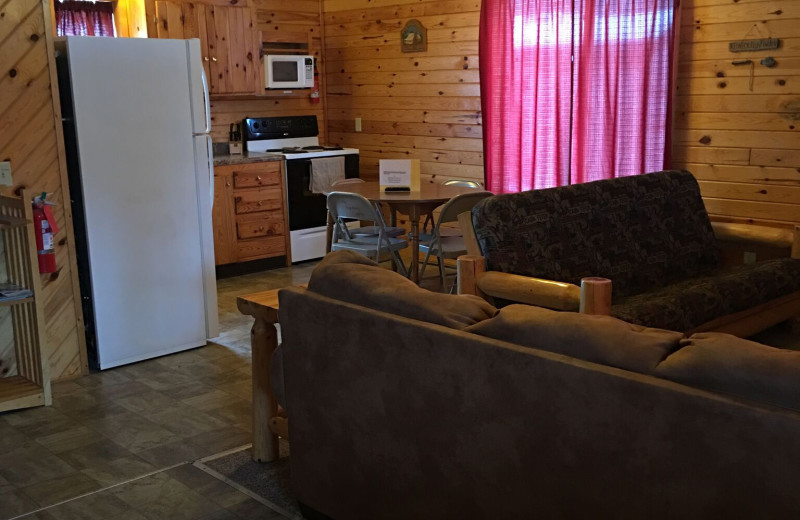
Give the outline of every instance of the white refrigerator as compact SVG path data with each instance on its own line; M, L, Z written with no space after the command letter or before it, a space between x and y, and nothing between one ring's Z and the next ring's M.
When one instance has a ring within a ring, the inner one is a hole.
M57 60L80 281L88 350L92 368L105 369L200 346L219 333L212 226L213 163L207 83L202 66L199 40L69 37L56 41Z

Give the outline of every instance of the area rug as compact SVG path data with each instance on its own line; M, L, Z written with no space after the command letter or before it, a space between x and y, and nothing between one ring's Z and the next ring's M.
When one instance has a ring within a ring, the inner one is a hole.
M267 501L277 511L291 518L302 518L297 502L290 485L289 450L288 443L280 438L280 456L277 461L265 463L253 462L251 449L247 448L212 459L203 461L203 465L218 473L227 479L251 492Z

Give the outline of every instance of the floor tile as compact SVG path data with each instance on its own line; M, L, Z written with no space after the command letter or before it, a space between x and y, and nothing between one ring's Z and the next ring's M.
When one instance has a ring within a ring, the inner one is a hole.
M36 437L36 442L50 451L57 454L75 449L91 444L96 440L97 432L78 424L76 427L56 433L42 436Z
M75 473L76 469L57 456L40 447L34 447L20 450L16 450L0 455L0 474L10 483L20 488L40 482L48 481Z
M100 489L101 487L100 483L88 476L78 472L74 472L69 474L27 486L20 490L36 502L39 506L44 507L52 505L74 497Z
M52 434L68 430L75 427L80 426L77 422L54 407L41 407L25 410L19 410L2 415L5 422L22 433L33 438Z
M218 417L227 422L244 430L248 431L252 431L253 414L252 403L240 398L235 398L236 400L223 407L210 411L209 414L213 416Z
M189 443L182 439L176 441L158 446L150 449L137 452L136 455L157 468L166 468L181 463L191 462L212 454L208 452L207 448Z
M216 478L191 464L186 464L166 471L166 474L175 479L222 507L230 507L241 503L251 498L223 481Z
M98 466L111 461L134 458L135 456L132 452L115 442L100 435L96 435L93 443L76 449L58 454L60 458L78 470L82 470Z
M210 391L183 399L182 403L202 411L209 411L228 406L233 402L242 400L240 398L218 389L212 389L212 387L208 387Z
M205 452L205 456L209 456L233 448L242 446L252 442L252 433L235 427L228 427L218 430L204 433L185 439L191 444L199 447Z
M151 413L159 410L173 407L179 404L177 400L163 392L154 391L148 387L140 393L118 399L116 403L129 411L141 414L146 413Z
M171 407L163 409L155 413L151 413L147 415L148 419L175 434L184 438L192 437L196 435L221 429L226 427L229 423L211 415L200 411L181 403Z
M226 508L231 512L235 514L238 518L245 519L276 520L285 520L287 517L277 512L265 505L255 499L249 498L249 499L239 504Z
M104 487L115 485L125 481L141 477L149 473L156 471L156 467L137 456L132 456L108 461L104 461L90 466L80 471L85 475L100 483Z
M86 424L91 428L114 440L118 444L134 452L151 449L164 444L178 440L177 436L170 431L138 414L129 412L102 419L90 420Z
M224 509L162 472L158 474L116 487L110 490L112 494L146 517L152 520L161 520L165 519L176 520L195 520Z
M10 518L20 515L26 512L34 510L38 508L37 503L15 487L10 485L0 486L0 519L4 520Z
M131 510L130 506L112 494L108 490L97 493L50 508L42 512L48 520L148 520L144 516L135 511Z

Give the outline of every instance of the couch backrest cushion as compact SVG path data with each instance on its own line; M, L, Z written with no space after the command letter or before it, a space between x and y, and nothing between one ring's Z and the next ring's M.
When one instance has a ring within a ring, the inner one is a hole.
M597 276L613 279L615 296L627 296L706 272L718 264L719 252L697 183L691 173L684 171L666 171L641 175L492 197L481 202L473 209L472 218L477 238L490 270L506 272L578 284L582 277Z
M376 263L355 252L343 250L328 254L313 272L307 288L322 295L368 308L456 329L461 329L494 316L497 312L496 308L478 296L441 294L425 290L398 273L379 267Z
M682 342L682 347L659 364L654 375L692 386L713 390L800 411L800 352L776 348L722 333L697 333Z
M467 328L468 332L520 345L558 353L605 365L648 374L673 351L678 348L683 335L676 332L648 328L628 323L609 316L589 315L570 312L560 312L533 306L516 304L505 307L493 318Z

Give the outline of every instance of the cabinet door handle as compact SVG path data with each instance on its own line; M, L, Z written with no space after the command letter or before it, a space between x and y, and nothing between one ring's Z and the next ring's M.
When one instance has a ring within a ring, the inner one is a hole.
M257 181L261 181L262 180L261 176L257 176L256 179Z
M207 56L205 56L204 59L204 61L208 62L209 61L209 57Z
M261 226L259 229L259 231L263 231L265 230L264 226Z
M230 182L226 182L225 186L228 187L230 187L231 186Z
M216 57L212 57L211 59L213 62L217 62L217 58Z
M258 200L260 201L257 201L257 205L260 206L262 206L262 201Z

